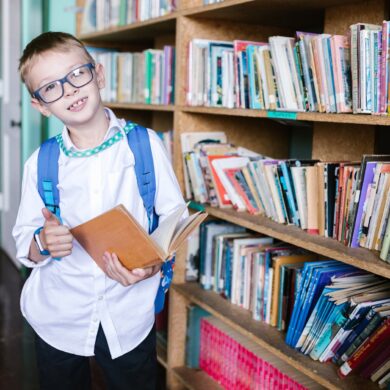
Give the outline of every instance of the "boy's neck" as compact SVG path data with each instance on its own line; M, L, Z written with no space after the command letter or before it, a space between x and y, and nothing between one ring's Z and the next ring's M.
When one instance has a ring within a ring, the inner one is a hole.
M71 140L74 145L79 149L88 149L93 148L101 144L103 140L109 126L109 119L106 114L104 108L103 108L97 112L92 121L84 125L81 125L76 128L67 126L67 129Z

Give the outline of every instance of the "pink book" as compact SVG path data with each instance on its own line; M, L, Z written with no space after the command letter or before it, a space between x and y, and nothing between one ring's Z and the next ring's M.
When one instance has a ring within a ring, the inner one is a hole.
M263 360L259 357L257 355L256 363L256 367L255 386L255 390L261 390L262 383L263 369Z
M350 72L350 45L347 37L343 35L333 35L331 38L331 44L332 60L333 72L336 96L336 105L338 113L343 113L352 112L352 106L350 85L348 85L350 79L347 75L347 72Z

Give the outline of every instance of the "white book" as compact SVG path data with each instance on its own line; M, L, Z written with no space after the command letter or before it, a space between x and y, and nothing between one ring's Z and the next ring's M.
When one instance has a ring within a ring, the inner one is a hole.
M239 305L240 301L240 288L239 288L241 280L241 248L245 246L264 245L268 245L273 243L273 238L269 237L253 237L251 238L235 239L233 243L232 268L232 293L231 302L234 304Z
M296 196L299 215L302 229L307 229L307 224L308 220L307 215L307 205L306 182L306 167L291 167L291 172Z

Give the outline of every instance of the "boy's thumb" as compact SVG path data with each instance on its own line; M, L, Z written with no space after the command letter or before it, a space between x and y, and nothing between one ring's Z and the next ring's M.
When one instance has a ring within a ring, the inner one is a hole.
M42 213L45 219L45 222L47 222L54 225L59 225L61 224L56 215L52 213L49 209L45 208L43 208L42 211Z

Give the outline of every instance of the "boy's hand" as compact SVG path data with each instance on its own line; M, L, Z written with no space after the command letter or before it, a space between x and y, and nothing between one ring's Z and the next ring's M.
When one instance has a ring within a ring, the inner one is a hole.
M52 212L46 208L42 208L42 213L45 219L42 231L40 233L40 238L44 248L50 252L50 256L54 258L61 258L70 255L72 252L73 243L72 245L73 237L70 232L68 227L64 226Z
M157 265L141 269L140 268L132 270L131 271L125 268L120 262L116 254L114 253L105 252L103 256L103 260L105 265L105 272L107 276L123 285L125 287L136 283L140 281L148 278L154 275L161 270L161 265Z

